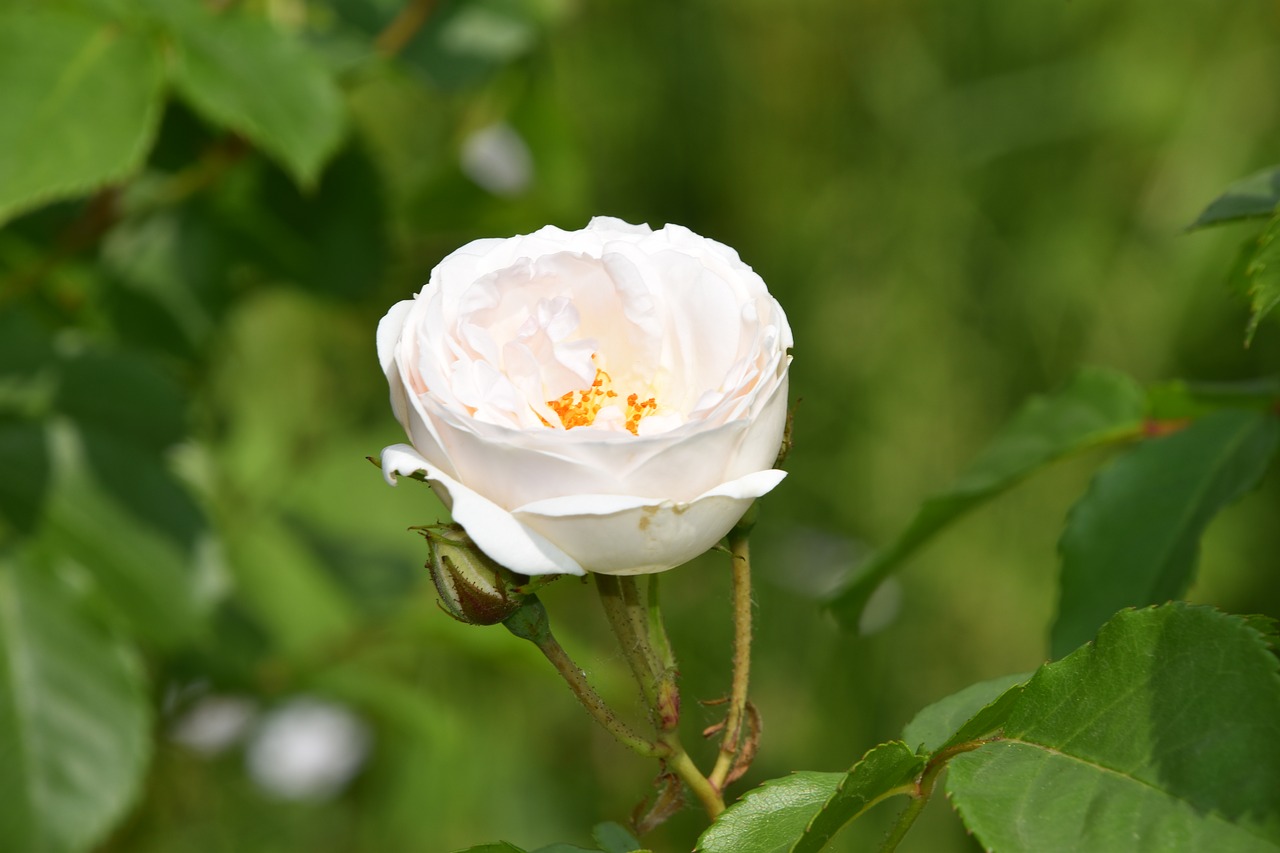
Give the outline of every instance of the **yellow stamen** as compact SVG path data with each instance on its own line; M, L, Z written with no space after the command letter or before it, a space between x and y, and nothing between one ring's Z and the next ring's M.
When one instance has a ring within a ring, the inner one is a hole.
M612 385L610 375L602 369L597 369L596 375L590 387L584 390L566 393L556 400L547 401L547 406L556 413L565 429L592 425L601 409L609 400L618 396ZM639 420L657 410L656 398L651 397L641 402L638 394L632 393L627 398L625 427L634 435L638 435Z

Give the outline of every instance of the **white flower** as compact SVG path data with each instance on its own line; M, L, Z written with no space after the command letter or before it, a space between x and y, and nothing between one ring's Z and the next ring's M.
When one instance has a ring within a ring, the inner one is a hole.
M599 216L578 232L546 227L530 235L474 241L444 258L416 298L395 304L378 326L379 359L390 383L392 407L413 442L384 448L381 463L387 480L421 471L477 545L495 561L522 574L585 573L635 574L662 571L690 560L719 542L755 499L777 486L785 472L771 469L785 429L790 333L784 313L760 279L730 248L673 224L656 231Z

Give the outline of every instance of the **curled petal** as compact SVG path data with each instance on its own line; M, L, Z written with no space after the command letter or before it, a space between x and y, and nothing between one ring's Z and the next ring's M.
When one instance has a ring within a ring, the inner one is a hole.
M443 490L442 499L450 508L454 521L466 529L475 544L489 557L510 570L524 575L568 574L581 575L586 573L581 565L541 535L525 525L509 512L435 468L411 446L398 444L385 448L382 453L382 466L385 479L394 486L396 475L408 476L422 471L437 491Z

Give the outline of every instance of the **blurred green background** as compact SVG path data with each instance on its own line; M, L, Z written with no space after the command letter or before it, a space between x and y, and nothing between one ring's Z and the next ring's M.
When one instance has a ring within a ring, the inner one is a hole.
M1027 395L1052 389L1083 363L1109 365L1142 379L1239 379L1274 373L1280 337L1265 325L1250 349L1241 346L1246 308L1222 283L1245 230L1182 231L1227 183L1280 159L1280 13L1274 3L945 0L656 3L488 0L409 4L427 14L390 58L372 49L404 11L392 0L246 0L220 13L263 19L314 54L339 88L345 129L315 188L298 189L281 158L222 126L200 98L169 97L147 165L124 179L27 207L0 230L0 400L5 401L0 558L56 578L91 630L122 639L146 679L155 749L132 809L99 848L112 853L450 850L500 838L531 848L557 840L586 844L593 822L626 819L655 770L598 732L538 654L501 630L460 626L435 607L422 539L405 528L444 518L429 489L408 481L391 490L364 457L402 439L373 350L373 330L387 307L417 290L443 255L472 238L583 226L593 214L685 226L737 248L782 303L794 328L795 443L788 480L765 500L755 538L757 634L752 695L765 721L759 759L737 791L795 769L842 770L927 704L979 679L1032 669L1043 661L1055 593L1056 533L1101 457L1056 466L963 522L914 559L873 606L874 634L841 635L818 601L871 550L892 540L924 496L943 487ZM684 681L687 741L718 716L695 702L727 692L730 634L727 560L714 553L666 576L663 595ZM1192 598L1238 611L1280 613L1280 590L1258 570L1280 550L1274 480L1211 527ZM270 790L250 773L273 714L306 697L351 714L327 718L356 757L329 787ZM590 586L567 579L543 595L562 641L616 704L635 700ZM900 849L925 853L978 849L939 797ZM76 424L102 493L88 504L65 498L64 428ZM705 820L692 806L646 840L657 850L689 850ZM111 521L132 511L185 543L172 569L152 560L152 535ZM57 2L68 15L128 16L129 2ZM884 825L873 822L841 838L842 849L867 849ZM99 572L106 541L121 552Z

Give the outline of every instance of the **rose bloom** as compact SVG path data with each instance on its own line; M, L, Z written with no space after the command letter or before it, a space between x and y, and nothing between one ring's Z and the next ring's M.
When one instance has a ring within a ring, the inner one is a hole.
M548 226L526 236L472 241L443 259L417 297L395 304L379 324L376 342L396 415L412 442L384 448L381 465L388 482L421 471L477 546L496 562L522 574L651 573L679 566L717 544L756 499L781 482L785 472L772 469L784 432L792 334L782 310L758 275L730 248L673 224L657 230L599 216L578 232Z

